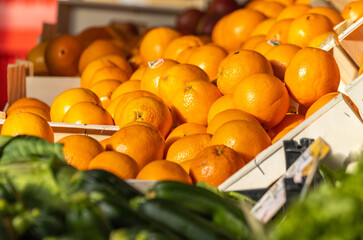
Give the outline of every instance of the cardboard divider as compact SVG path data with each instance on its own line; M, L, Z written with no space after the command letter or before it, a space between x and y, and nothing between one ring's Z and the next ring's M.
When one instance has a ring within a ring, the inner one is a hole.
M332 5L333 5L335 9L339 12L340 12L344 9L345 5L346 5L350 2L352 1L350 0L325 0L328 2Z
M2 111L0 111L0 119L5 119L6 117L6 113Z
M7 84L8 104L10 105L18 99L26 96L26 89L25 84L26 72L25 67L24 65L14 64L10 64L12 65L8 65L7 72Z
M361 75L357 78L347 86L345 90L347 94L359 110L361 117L363 117L363 75Z

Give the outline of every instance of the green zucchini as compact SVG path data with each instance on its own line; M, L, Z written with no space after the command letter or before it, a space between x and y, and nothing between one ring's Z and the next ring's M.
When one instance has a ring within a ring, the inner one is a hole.
M247 239L250 235L250 231L243 212L230 202L224 199L220 196L206 189L191 185L169 181L165 181L161 182L158 182L146 196L166 199L181 205L186 208L192 211L208 217L212 219L214 224L222 228L227 231L238 239Z
M154 198L156 199L151 199L142 203L140 203L138 207L139 211L152 219L157 222L174 231L185 239L196 240L206 239L211 240L222 240L235 239L231 236L225 232L221 229L215 226L210 222L205 219L170 201L163 199Z

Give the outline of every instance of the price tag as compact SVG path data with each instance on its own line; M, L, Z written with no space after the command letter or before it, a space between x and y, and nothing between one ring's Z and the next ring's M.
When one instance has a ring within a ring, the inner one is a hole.
M302 176L306 175L305 172L309 173L311 165L315 161L317 162L321 160L326 156L330 149L329 145L320 138L318 138L299 157L291 166L287 171L264 195L251 210L252 214L263 223L267 223L281 208L286 202L286 193L284 181L284 178L293 178L295 183L302 183Z

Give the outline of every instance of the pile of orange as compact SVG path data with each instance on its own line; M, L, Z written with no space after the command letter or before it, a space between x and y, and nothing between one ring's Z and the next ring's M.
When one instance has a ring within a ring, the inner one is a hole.
M90 137L73 135L59 140L64 146L64 152L68 163L82 170L100 168L112 172L121 178L134 178L142 180L173 180L188 183L204 181L214 186L218 186L253 159L262 151L281 138L337 95L340 78L339 68L333 56L317 47L330 35L336 36L333 27L345 19L357 20L362 14L362 1L349 3L341 14L327 7L310 7L306 1L282 0L252 0L244 8L237 10L220 19L213 30L211 39L190 35L183 36L173 29L165 27L154 28L132 38L121 34L111 27L90 28L77 36L61 36L49 42L43 49L47 70L51 74L64 73L81 76L80 88L69 89L57 96L51 106L46 109L39 102L33 108L23 104L11 106L7 112L9 116L2 129L3 135L34 134L23 130L12 130L12 126L36 116L45 135L38 135L51 141L46 121L87 124L118 125L121 129L108 138L98 142ZM291 112L291 102L300 106ZM27 112L19 122L13 119ZM73 66L58 65L59 61ZM27 99L27 104L35 100Z

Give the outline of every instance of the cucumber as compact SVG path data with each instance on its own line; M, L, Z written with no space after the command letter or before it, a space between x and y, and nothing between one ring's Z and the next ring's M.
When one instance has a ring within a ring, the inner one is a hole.
M211 240L222 240L235 239L227 233L215 226L210 222L180 206L170 201L163 199L154 198L149 200L142 203L138 206L139 211L152 219L157 222L174 231L179 235L183 236L183 239L198 240L206 239Z
M149 197L153 197L166 199L181 205L186 208L192 211L208 217L212 219L214 224L222 228L227 231L238 239L248 239L250 235L250 231L243 212L238 208L218 195L206 189L182 183L169 181L165 181L161 182L158 182L147 195Z

